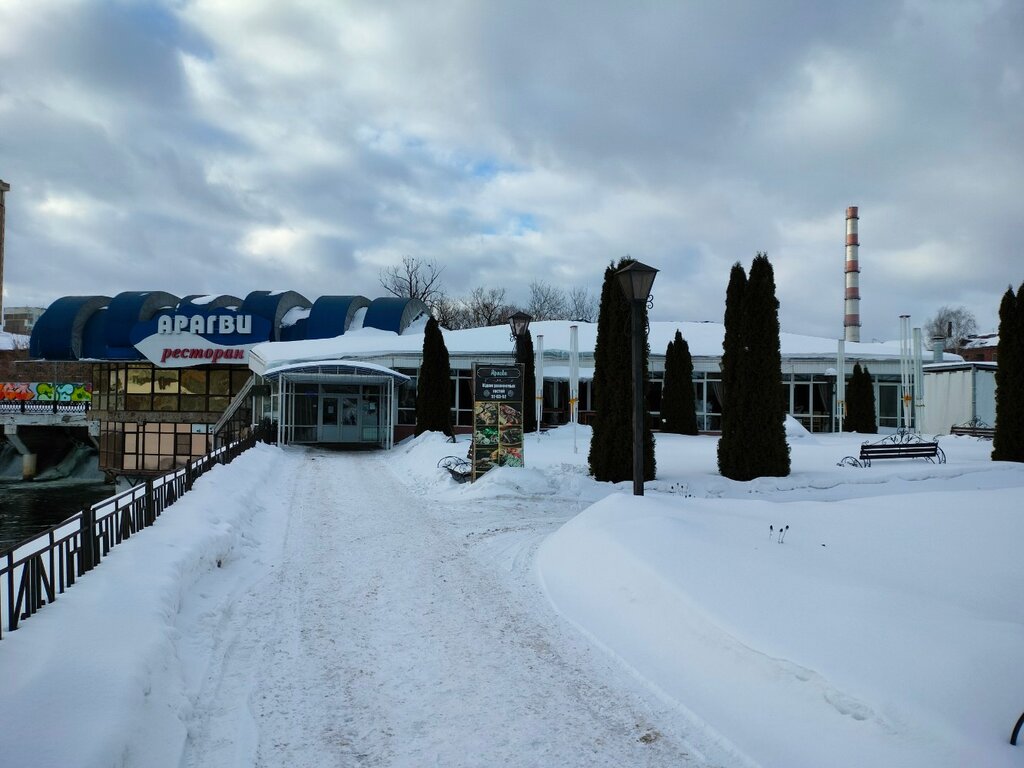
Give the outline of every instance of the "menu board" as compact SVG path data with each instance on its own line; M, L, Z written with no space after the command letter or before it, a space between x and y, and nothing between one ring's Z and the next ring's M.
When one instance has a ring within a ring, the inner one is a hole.
M524 373L522 364L500 366L474 364L474 412L472 458L472 476L474 480L495 466L524 466L523 435L523 389Z

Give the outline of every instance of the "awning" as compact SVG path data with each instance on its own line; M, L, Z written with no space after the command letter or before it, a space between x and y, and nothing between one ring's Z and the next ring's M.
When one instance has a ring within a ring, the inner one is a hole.
M263 375L265 379L274 380L283 377L293 381L329 383L338 381L342 379L355 380L365 383L383 383L390 379L394 380L397 385L410 380L409 376L381 365L366 362L330 360L287 364L267 370Z

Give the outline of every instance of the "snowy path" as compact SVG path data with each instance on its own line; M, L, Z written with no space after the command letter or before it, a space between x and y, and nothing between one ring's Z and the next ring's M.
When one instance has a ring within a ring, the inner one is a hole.
M288 451L279 468L288 478L266 502L267 539L278 529L282 542L262 551L276 564L213 612L183 606L179 627L181 643L202 646L205 632L207 668L192 684L193 706L182 768L241 766L598 766L733 765L737 762L712 744L700 728L691 730L683 714L660 704L620 667L584 641L552 612L531 579L523 577L538 541L560 518L519 521L507 543L517 576L472 553L474 538L450 523L454 517L437 503L424 501L396 479L379 455ZM480 534L491 533L482 514Z

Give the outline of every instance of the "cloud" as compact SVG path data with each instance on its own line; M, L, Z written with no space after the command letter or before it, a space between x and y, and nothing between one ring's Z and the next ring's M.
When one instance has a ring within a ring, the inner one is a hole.
M729 267L766 249L774 264L785 329L832 336L841 334L845 207L861 206L863 335L893 337L906 307L922 322L940 305L965 303L989 327L1006 284L1021 282L1017 261L1024 155L1021 147L1024 14L1019 4L988 2L652 4L454 3L216 0L93 3L68 0L9 0L0 9L0 176L9 182L6 292L20 304L46 304L64 294L160 288L183 295L288 287L314 298L323 293L379 294L378 271L408 255L444 264L448 292L462 296L478 285L506 287L510 297L525 301L530 281L589 286L597 294L606 264L628 253L659 268L654 316L659 319L720 319Z

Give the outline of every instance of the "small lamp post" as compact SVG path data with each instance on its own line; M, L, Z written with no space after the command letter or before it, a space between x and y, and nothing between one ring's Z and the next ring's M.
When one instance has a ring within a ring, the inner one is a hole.
M523 311L518 311L509 317L509 323L511 330L511 338L516 344L516 350L518 355L520 338L527 333L532 317Z
M650 297L651 289L658 270L635 261L615 273L620 285L631 307L631 331L633 378L632 388L633 406L633 492L636 497L644 495L643 436L645 415L644 402L642 354L644 341L643 310Z
M533 317L522 311L518 311L509 317L509 323L511 331L511 337L515 344L515 362L523 365L524 376L528 372L529 362L524 357L523 340L528 332ZM532 397L533 393L527 391L527 382L524 378L523 385L523 429L525 434L527 423L527 398Z

